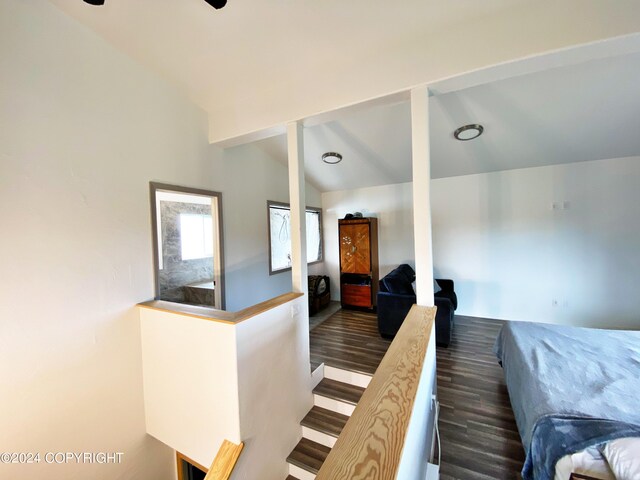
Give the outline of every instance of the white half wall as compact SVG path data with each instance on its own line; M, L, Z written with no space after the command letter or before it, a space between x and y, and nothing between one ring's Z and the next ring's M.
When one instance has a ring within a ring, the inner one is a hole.
M640 221L640 156L439 179L432 182L434 257L434 276L454 279L459 301L458 314L482 317L616 328L640 328L640 241L637 234Z
M241 442L238 385L238 368L235 325L145 308L140 309L146 429L148 433L207 468L213 461L222 443L225 439L237 444Z
M0 375L3 393L0 397L0 452L123 452L121 464L0 464L0 478L96 479L133 478L168 480L175 478L174 452L145 433L139 324L135 304L153 297L149 180L161 180L207 189L214 175L211 156L217 151L208 145L206 115L168 85L46 1L3 0L0 4L0 213L4 223L0 237L0 262L3 272L0 293Z
M338 220L343 218L348 213L360 212L365 216L378 217L378 231L380 277L382 277L403 262L414 266L413 208L412 183L402 183L344 191L327 192L322 194L323 222L323 230L325 250L325 272L330 276L332 300L340 300L339 279L339 263Z
M282 480L287 474L286 458L301 437L300 422L313 405L311 373L309 369L309 324L305 312L306 296L301 296L235 324L140 307L146 426L148 433L204 466L210 466L224 439L245 444L232 478L239 479Z
M409 426L407 430L397 475L395 480L425 480L427 469L433 447L435 424L437 418L435 404L432 399L436 392L437 382L436 359L435 328L434 322L430 336L415 398Z
M283 480L287 475L286 458L300 439L301 431L300 422L313 405L311 374L309 368L309 327L307 318L300 313L292 314L292 308L302 313L308 297L304 296L237 324L236 330L241 436L245 446L233 474L233 479Z

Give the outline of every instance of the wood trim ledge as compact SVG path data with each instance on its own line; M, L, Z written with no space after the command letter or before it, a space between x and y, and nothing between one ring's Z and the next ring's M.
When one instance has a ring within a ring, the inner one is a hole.
M196 306L160 300L155 300L139 303L138 307L178 314L216 322L231 324L236 324L269 310L303 296L303 293L290 292L235 312L219 310L211 307Z

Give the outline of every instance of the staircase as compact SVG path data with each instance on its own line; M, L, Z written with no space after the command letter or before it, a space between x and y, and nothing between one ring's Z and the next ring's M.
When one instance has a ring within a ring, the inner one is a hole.
M363 374L350 372L332 367L321 366L324 370L324 377L313 390L314 400L314 406L301 422L302 430L302 438L287 458L289 466L289 475L286 480L314 480L317 473L337 439L363 393L366 386L371 377Z

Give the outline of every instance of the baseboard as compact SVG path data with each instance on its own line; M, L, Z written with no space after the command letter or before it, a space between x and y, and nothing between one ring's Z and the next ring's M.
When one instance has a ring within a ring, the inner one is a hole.
M431 449L429 460L430 463L439 463L436 459L436 452L440 457L440 450L438 426L440 406L435 393L432 397L432 406L434 414L434 421L432 430Z
M426 477L425 480L439 480L439 467L440 466L429 463L427 465Z
M441 449L438 425L440 410L440 406L435 393L432 397L432 402L434 414L434 420L432 436L432 445L430 457L430 461L427 465L426 475L425 480L439 480L439 469L440 465ZM437 451L437 457L435 456Z

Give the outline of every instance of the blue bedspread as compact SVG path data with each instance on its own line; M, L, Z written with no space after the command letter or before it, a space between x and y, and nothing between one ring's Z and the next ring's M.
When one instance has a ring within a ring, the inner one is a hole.
M617 438L640 435L640 331L614 331L523 322L509 322L504 325L495 343L494 351L502 364L514 414L526 453L526 459L522 474L524 480L554 480L555 463L564 455Z

